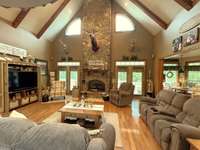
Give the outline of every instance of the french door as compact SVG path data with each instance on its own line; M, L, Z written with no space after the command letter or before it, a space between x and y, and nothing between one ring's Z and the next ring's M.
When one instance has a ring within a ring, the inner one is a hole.
M79 68L77 67L62 67L64 68L59 68L58 75L58 80L61 81L65 81L66 83L66 87L67 93L70 93L75 85L75 87L78 87L79 85Z
M78 70L71 70L70 73L70 91L72 91L73 87L78 87Z
M136 70L138 71L133 71L132 74L132 83L135 87L134 91L134 95L143 95L144 93L144 89L143 91L144 87L144 71L142 70Z
M127 82L127 72L125 71L119 71L117 76L118 76L117 85L118 89L122 83Z

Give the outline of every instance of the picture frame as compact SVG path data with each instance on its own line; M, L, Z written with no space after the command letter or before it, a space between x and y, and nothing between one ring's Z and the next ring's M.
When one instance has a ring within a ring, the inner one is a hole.
M173 40L172 47L173 52L176 52L182 50L182 36L179 37Z
M183 35L183 46L186 47L190 45L192 45L198 42L199 38L199 28L194 28L196 29L193 29L189 31Z

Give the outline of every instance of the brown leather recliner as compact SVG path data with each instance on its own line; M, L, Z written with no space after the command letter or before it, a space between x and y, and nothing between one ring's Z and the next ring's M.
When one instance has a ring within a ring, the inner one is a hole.
M110 92L110 101L114 104L121 107L125 106L130 105L133 99L134 93L134 85L131 83L122 83L119 89L119 90L112 89Z

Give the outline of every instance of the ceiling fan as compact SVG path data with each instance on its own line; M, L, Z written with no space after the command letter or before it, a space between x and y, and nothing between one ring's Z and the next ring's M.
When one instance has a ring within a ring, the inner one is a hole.
M12 7L15 8L21 8L26 9L40 6L44 6L50 3L53 3L58 0L19 0L21 1L17 0L0 0L0 6L2 6L8 8Z

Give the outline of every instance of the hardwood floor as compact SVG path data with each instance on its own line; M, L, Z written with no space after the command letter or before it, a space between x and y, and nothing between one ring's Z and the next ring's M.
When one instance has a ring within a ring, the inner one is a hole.
M118 113L119 117L122 140L124 146L124 150L160 150L160 148L158 144L157 144L149 130L144 123L139 117L138 108L138 101L133 101L132 106L133 107L130 107L120 108L113 105L108 102L105 103L105 111L108 112L114 112ZM24 114L30 119L36 122L41 122L55 112L65 104L61 103L58 103L42 104L38 102L18 109L17 111L18 111Z

